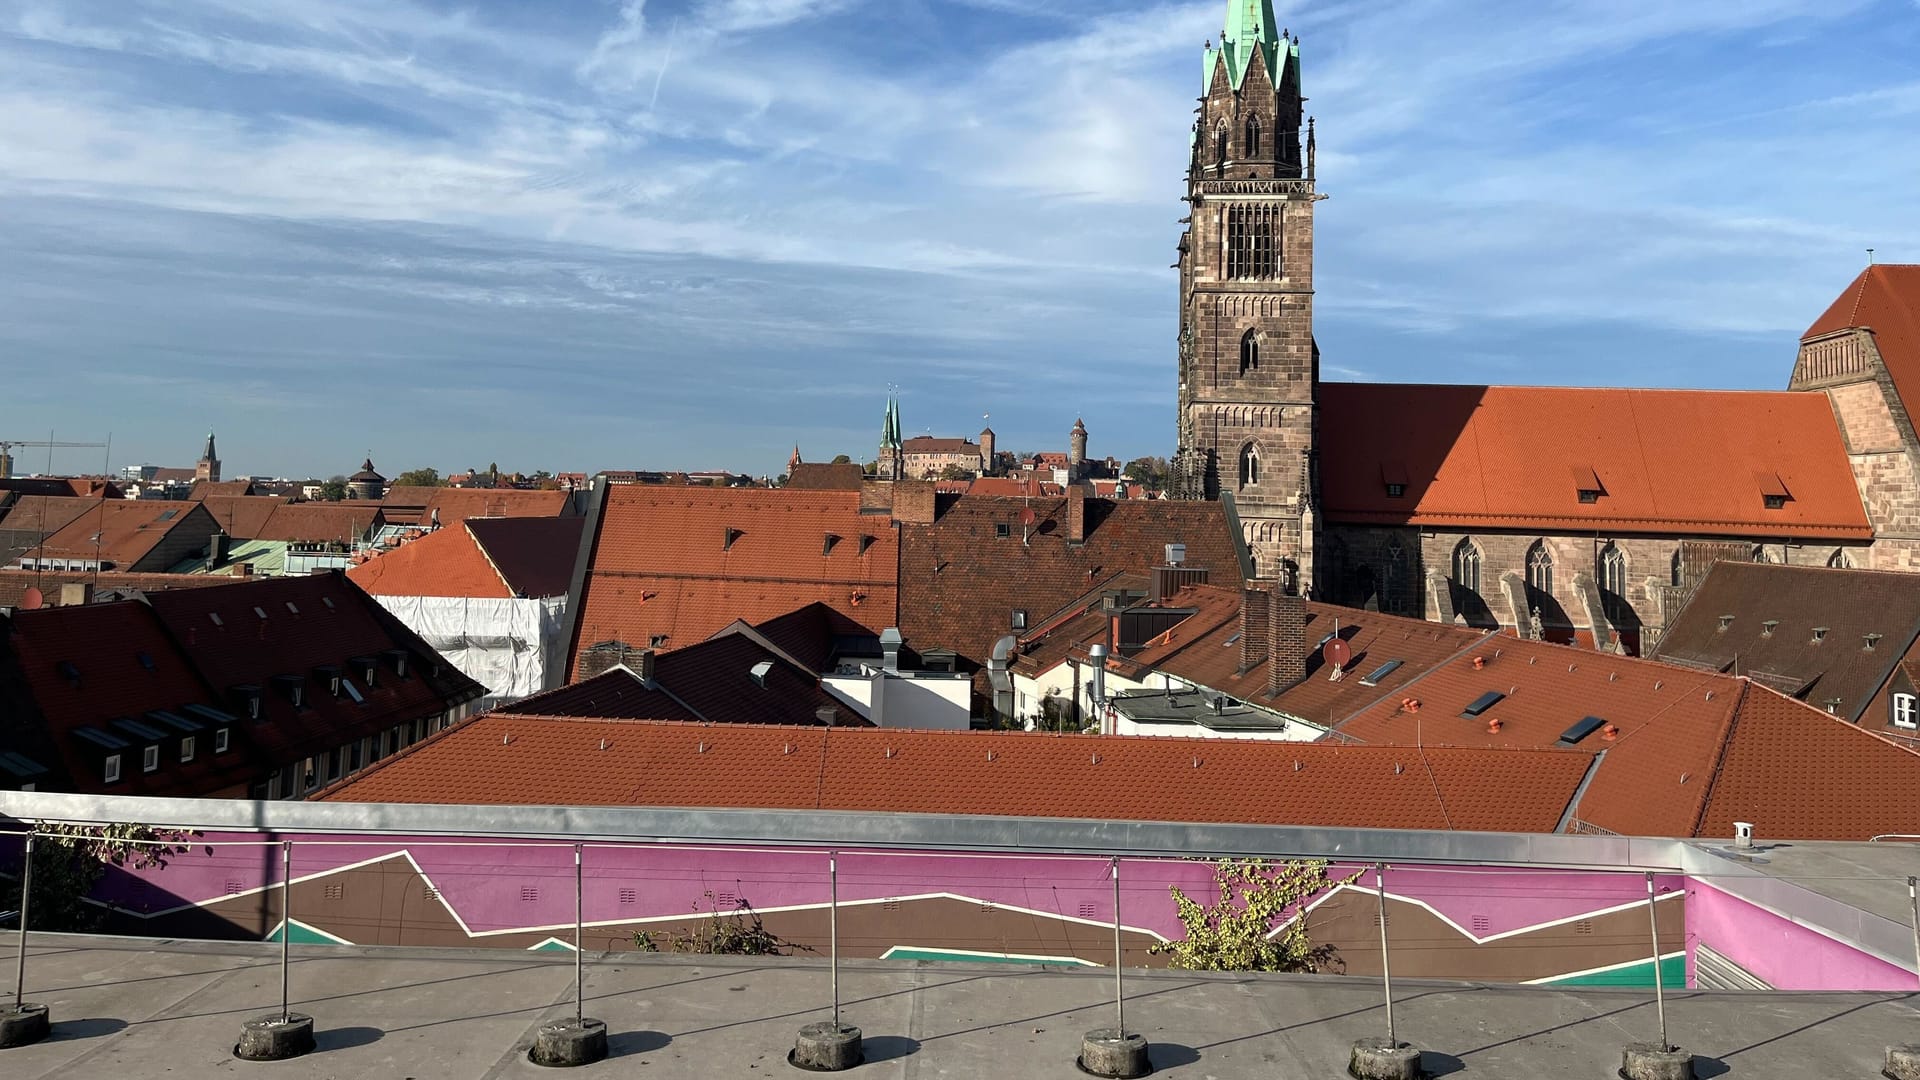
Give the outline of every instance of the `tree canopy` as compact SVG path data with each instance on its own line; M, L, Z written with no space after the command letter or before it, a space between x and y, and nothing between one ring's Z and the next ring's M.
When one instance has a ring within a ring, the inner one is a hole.
M423 467L402 472L393 481L394 486L407 486L434 487L443 486L444 481L435 468Z

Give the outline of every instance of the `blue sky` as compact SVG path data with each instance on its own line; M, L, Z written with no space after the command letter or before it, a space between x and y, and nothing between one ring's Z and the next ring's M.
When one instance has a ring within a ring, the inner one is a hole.
M369 451L381 467L718 467L777 472L795 441L809 458L873 454L887 384L899 384L907 433L970 434L986 413L1009 449L1062 449L1075 416L1085 415L1095 453L1126 457L1172 450L1178 196L1203 40L1219 33L1223 3L1093 3L1088 0L472 0L0 0L0 438L114 439L113 463L188 464L211 426L230 472L306 475L350 471ZM1326 378L1776 388L1785 384L1796 337L1877 248L1881 261L1920 261L1920 4L1913 0L1355 0L1286 4L1279 19L1301 34L1306 87L1320 130L1318 332ZM73 451L57 468L98 469L100 453Z

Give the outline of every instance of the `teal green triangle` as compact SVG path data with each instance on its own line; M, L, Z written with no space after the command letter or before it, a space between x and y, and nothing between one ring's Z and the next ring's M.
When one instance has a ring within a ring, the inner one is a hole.
M290 940L291 944L311 944L330 945L347 943L341 939L310 927L297 920L293 920ZM270 942L279 942L281 938L281 927L276 927L263 940Z
M1282 59L1279 49L1281 39L1271 0L1229 0L1219 49L1206 52L1204 77L1209 86L1214 75L1216 54L1224 57L1232 87L1237 91L1241 86L1256 49L1264 53L1270 77L1276 86L1281 82Z
M1604 986L1650 988L1654 986L1653 966L1650 960L1599 971L1540 980L1539 985L1568 986ZM1660 960L1660 976L1662 985L1671 988L1683 987L1685 983L1685 955L1671 955Z
M574 949L565 943L553 938L549 938L526 951L537 951L571 953Z

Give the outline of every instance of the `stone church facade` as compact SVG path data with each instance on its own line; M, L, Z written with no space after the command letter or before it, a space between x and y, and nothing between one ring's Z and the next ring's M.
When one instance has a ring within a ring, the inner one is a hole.
M1188 168L1187 226L1179 241L1178 446L1172 463L1174 496L1231 503L1258 576L1320 599L1631 652L1647 648L1716 558L1876 569L1920 570L1920 442L1904 398L1920 395L1920 266L1871 266L1808 330L1784 392L1677 391L1322 384L1313 327L1314 132L1303 112L1298 39L1275 27L1270 1L1230 0L1219 46L1209 43Z

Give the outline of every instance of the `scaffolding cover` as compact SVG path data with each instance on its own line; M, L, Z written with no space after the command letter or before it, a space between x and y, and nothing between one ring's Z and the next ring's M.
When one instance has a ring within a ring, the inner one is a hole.
M564 670L566 598L520 599L375 596L378 601L456 667L488 689L480 707L491 708L527 697L556 685Z

